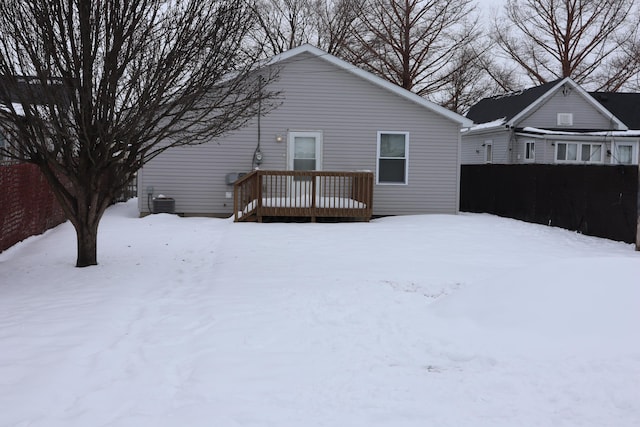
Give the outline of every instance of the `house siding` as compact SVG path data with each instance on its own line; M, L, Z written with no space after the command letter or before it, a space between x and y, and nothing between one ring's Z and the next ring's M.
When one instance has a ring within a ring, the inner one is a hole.
M460 125L413 102L369 82L309 53L302 53L282 63L279 80L272 84L274 90L281 91L282 105L261 118L261 150L265 158L260 168L266 170L282 170L287 168L287 135L289 131L321 131L323 136L323 170L349 171L354 170L376 171L378 131L397 131L410 133L408 185L376 185L374 189L374 215L433 213L456 213L458 203L458 157ZM170 149L147 164L139 177L140 212L148 212L146 188L153 185L155 195L162 194L176 199L176 212L194 215L231 215L233 201L225 195L233 190L233 186L225 184L225 173L250 171L257 140L257 126L255 120L246 127L203 145ZM283 135L285 142L276 142L276 135Z
M560 128L569 131L573 129L613 129L614 125L608 116L605 115L574 90L572 90L566 95L562 94L562 90L558 90L551 97L541 104L539 108L531 112L516 123L514 127ZM569 126L557 126L557 113L573 113L573 125Z
M462 134L461 164L485 164L485 149L483 145L488 140L492 141L492 163L504 164L505 163L510 163L510 157L509 142L512 134L510 130L504 129L489 133L482 133Z

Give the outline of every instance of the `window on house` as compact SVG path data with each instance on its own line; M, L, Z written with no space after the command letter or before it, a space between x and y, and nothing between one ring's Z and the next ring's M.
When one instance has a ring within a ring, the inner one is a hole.
M603 148L601 143L556 143L556 162L565 163L602 163Z
M560 126L572 126L573 124L573 114L571 113L558 113L557 116L557 125Z
M378 147L377 182L384 184L406 184L408 171L408 152L409 134L404 132L378 132Z
M633 164L633 145L629 144L616 144L614 154L614 162L618 164Z
M577 152L578 144L574 143L556 143L556 161L564 162L565 161L573 162L577 161Z
M602 144L581 144L581 161L585 162L594 163L602 163Z
M492 163L492 140L488 140L482 145L484 145L485 151L485 157L484 159L485 163Z
M524 157L525 161L531 162L535 161L535 142L531 141L527 142L525 142L525 155Z

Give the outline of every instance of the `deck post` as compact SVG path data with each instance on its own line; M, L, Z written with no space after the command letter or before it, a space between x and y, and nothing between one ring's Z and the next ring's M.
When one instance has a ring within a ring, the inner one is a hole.
M238 214L238 196L239 186L236 184L234 184L234 198L233 202L234 216L234 222L238 222L239 217Z
M319 179L315 176L312 176L311 179L312 184L311 199L311 222L316 222L316 194L317 196L316 190L317 192L316 185L316 180Z
M263 177L259 170L257 176L256 202L256 207L257 205L256 212L257 222L261 223L262 221L262 191Z

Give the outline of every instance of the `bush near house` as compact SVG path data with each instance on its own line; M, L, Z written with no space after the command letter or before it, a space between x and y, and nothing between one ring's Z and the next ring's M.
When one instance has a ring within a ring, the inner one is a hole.
M29 164L5 164L0 166L0 252L28 237L39 234L65 221L65 216L44 177L35 165Z
M632 243L636 240L638 196L638 166L563 165L533 164L529 165L463 165L461 171L461 192L460 211L488 213L529 222L554 226L577 231L584 234Z

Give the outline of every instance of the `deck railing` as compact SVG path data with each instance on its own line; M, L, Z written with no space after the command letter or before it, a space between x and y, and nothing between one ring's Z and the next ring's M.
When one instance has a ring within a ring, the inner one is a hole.
M256 170L238 180L234 185L234 221L243 221L256 220L261 222L263 217L309 217L313 222L319 217L337 217L369 220L372 214L373 192L373 174L369 172L305 171L280 171Z

